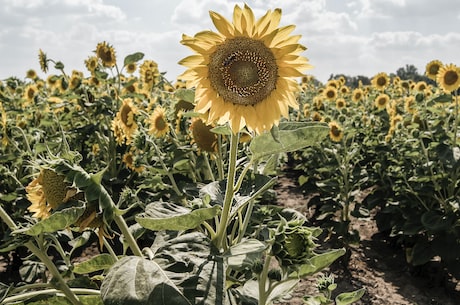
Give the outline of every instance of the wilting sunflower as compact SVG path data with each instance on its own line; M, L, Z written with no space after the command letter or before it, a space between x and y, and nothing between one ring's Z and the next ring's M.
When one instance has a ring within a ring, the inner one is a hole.
M148 133L153 135L157 137L161 137L165 136L168 132L170 127L166 117L165 111L163 107L159 106L155 108L154 112L150 115L148 119L147 119L150 126Z
M203 114L209 112L208 123L229 124L234 133L238 132L246 126L248 130L260 133L278 124L281 116L288 117L289 107L298 108L295 93L298 89L298 84L292 77L303 77L303 71L311 67L306 58L298 55L307 48L297 43L301 35L289 36L296 26L291 25L278 28L281 16L281 9L269 11L257 21L252 11L246 4L243 9L236 5L234 10L232 23L216 12L210 12L210 16L218 32L208 31L199 32L193 38L184 34L181 43L192 49L196 54L182 59L179 63L189 68L179 77L187 81L187 87L196 87L195 96L195 111Z
M103 42L98 44L96 48L96 55L101 61L104 67L110 67L108 68L115 66L116 62L116 57L114 48L106 42L105 41Z
M460 68L453 64L447 64L449 65L445 65L440 68L437 74L436 80L439 86L447 93L449 93L456 90L460 87Z
M215 133L210 130L214 127L211 125L206 125L201 118L194 118L191 123L190 128L192 134L193 140L201 151L205 151L208 152L213 153L217 152L217 137L216 133Z
M372 78L371 83L375 88L379 90L383 90L389 85L390 81L389 77L388 76L385 72L380 72L382 73L379 73Z
M375 106L380 110L381 110L385 109L390 100L390 97L386 94L382 93L377 96L375 100Z
M41 70L45 73L47 73L48 69L48 62L47 55L40 49L39 48L39 53L38 57L39 59L39 63Z
M330 139L335 142L340 142L343 137L343 130L341 126L336 122L335 121L331 121L329 124L329 129L330 127L329 133Z
M31 182L26 188L27 196L28 200L32 203L28 208L29 211L34 213L33 217L41 219L47 218L50 214L52 209L56 208L61 204L66 202L77 194L77 190L71 187L71 184L64 181L64 176L60 175L49 169L42 169L38 177Z
M95 206L90 206L85 209L85 211L74 224L79 227L80 231L86 230L84 229L89 228L97 229L97 233L99 241L100 248L102 251L104 241L104 237L109 238L114 238L108 233L108 229L105 224L103 219L103 215L97 212Z
M441 61L437 60L431 60L426 66L425 73L427 77L433 80L436 80L437 74L439 70L443 65Z

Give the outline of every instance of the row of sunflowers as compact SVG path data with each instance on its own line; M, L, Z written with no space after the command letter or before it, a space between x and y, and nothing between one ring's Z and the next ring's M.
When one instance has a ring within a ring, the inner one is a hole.
M68 74L63 63L50 58L40 49L39 56L40 69L46 74L52 68L58 71L42 80L33 69L28 71L25 79L10 77L0 83L1 145L0 181L1 253L13 253L21 259L19 278L1 286L1 304L46 298L47 304L149 304L154 300L164 304L270 304L288 294L302 278L314 275L345 254L349 244L358 240L352 229L352 217L368 217L373 210L385 230L404 241L410 263L421 263L438 254L456 270L459 261L438 249L446 241L458 241L458 154L457 149L458 101L455 92L460 84L460 69L434 61L427 65L427 75L436 79L438 86L390 77L384 73L377 74L370 85L348 88L345 78L331 80L323 86L310 76L297 81L310 66L301 54L306 48L299 44L300 35L290 35L295 26L278 27L282 10L276 9L256 20L251 8L235 6L232 23L216 12L209 12L218 32L204 31L192 36L183 35L181 43L195 52L179 62L187 68L175 83L168 81L155 62L139 52L127 55L121 64L112 45L102 41L85 63L88 72L74 71ZM278 174L286 163L300 172L299 181L306 193L320 194L310 203L316 205L322 228L316 227L300 212L275 205L271 194ZM320 295L304 297L306 304L326 304L332 301L333 278L319 278ZM341 240L337 249L317 250L317 241L323 238L323 230ZM335 296L336 304L350 304L363 296L364 289ZM79 250L93 243L98 245L100 253L83 262L78 261ZM427 245L436 251L419 253ZM358 200L356 195L363 192L369 195Z

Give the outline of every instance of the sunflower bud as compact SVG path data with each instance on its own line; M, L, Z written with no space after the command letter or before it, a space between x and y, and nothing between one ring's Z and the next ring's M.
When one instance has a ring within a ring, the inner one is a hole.
M297 225L293 226L288 224L287 228L282 232L275 235L275 242L272 248L273 254L277 258L281 265L286 267L292 265L305 263L313 254L313 249L317 246L314 242L313 230L309 228Z

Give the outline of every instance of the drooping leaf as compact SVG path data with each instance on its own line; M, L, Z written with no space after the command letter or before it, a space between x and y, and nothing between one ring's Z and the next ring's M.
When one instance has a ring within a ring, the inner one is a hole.
M295 151L312 145L321 141L326 137L329 131L329 127L323 124L317 123L284 122L279 125L278 135L276 140L271 133L265 133L258 136L253 139L252 140L249 147L255 159L258 159L262 157L278 153Z
M336 305L346 305L351 304L357 301L363 296L365 292L365 288L362 288L352 292L347 292L339 294L335 299Z
M109 269L115 262L115 260L111 255L104 253L92 257L89 259L80 263L74 265L74 267L73 272L79 274L85 274L101 270Z
M148 205L143 213L138 214L135 218L138 223L145 228L156 231L165 230L186 230L195 228L205 221L214 217L220 212L220 207L216 206L208 208L202 208L194 210L173 203L163 202L155 202Z
M18 233L36 236L42 233L49 233L54 232L65 229L75 223L78 219L85 211L85 206L83 203L79 203L74 206L68 207L55 212L48 217L29 227L16 230L12 233Z

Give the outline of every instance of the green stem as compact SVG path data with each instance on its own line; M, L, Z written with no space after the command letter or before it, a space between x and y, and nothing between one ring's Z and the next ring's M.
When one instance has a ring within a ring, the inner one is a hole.
M114 220L122 233L125 239L129 245L134 255L141 257L143 256L142 252L133 236L129 230L128 226L125 221L123 217L121 215L115 214L114 219Z
M154 148L159 160L161 165L163 169L166 173L170 181L174 191L175 191L176 195L181 196L182 196L182 192L179 189L171 172L163 161L161 156L161 152L153 139L151 142Z
M0 304L10 304L23 301L34 297L40 295L46 294L50 294L59 295L60 291L56 289L44 289L46 290L34 291L26 292L19 295L17 295L5 298ZM71 289L73 293L83 295L100 295L100 291L99 290L80 288L75 288Z
M258 305L266 305L267 297L267 293L266 288L267 284L266 284L268 276L269 266L270 268L271 257L270 255L266 255L264 263L263 268L260 274L259 273L258 284L259 300Z
M234 197L234 184L236 172L236 162L237 158L239 134L233 134L233 132L231 136L230 149L230 153L228 167L228 172L226 189L220 223L219 223L216 235L216 239L214 241L216 247L221 250L226 250L227 246L226 234L229 218Z

